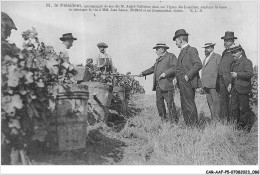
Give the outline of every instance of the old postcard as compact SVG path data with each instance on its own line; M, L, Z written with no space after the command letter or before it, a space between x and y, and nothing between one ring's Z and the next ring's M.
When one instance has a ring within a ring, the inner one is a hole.
M176 174L184 173L215 174L259 174L258 159L258 91L259 23L259 1L253 1L124 1L1 1L1 112L1 168L5 174L33 173L86 174L96 173L103 174L109 173ZM54 165L82 165L78 166L52 166ZM17 165L35 165L33 166L15 166Z

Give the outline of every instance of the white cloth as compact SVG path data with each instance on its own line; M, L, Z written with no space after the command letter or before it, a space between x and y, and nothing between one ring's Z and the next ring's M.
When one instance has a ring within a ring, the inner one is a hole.
M190 44L187 43L181 46L181 50Z
M99 54L95 60L95 64L99 67L102 67L106 65L110 65L113 69L113 65L111 56L106 53L102 54L104 53L99 53Z
M213 53L213 51L212 51L209 56L208 55L205 59L205 65L206 65L209 59Z

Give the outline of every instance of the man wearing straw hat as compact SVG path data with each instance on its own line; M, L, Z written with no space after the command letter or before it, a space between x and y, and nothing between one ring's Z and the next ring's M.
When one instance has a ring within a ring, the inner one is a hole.
M240 45L236 44L235 44L231 46L229 51L235 59L231 67L231 73L232 80L228 87L228 91L231 91L230 108L230 117L231 121L236 123L239 130L240 129L244 129L248 131L248 133L251 129L254 122L254 115L251 111L249 104L249 92L250 94L252 88L251 83L251 79L253 76L253 68L252 63L246 56L243 49Z
M205 55L206 57L203 62L203 66L201 74L201 78L203 90L205 91L208 104L211 114L211 118L214 120L218 120L219 118L220 106L219 95L216 89L216 85L217 79L218 70L217 70L221 57L222 56L214 52L214 48L215 44L213 43L206 43L204 47L202 48L205 48Z
M229 31L225 32L225 34L226 35L220 38L224 40L224 45L225 49L222 54L222 58L221 60L218 68L217 89L219 89L220 101L220 112L219 116L222 121L223 122L228 121L230 120L229 109L229 97L228 86L231 82L231 73L230 75L231 69L231 65L234 60L233 56L232 55L229 51L230 46L234 44L235 39L237 39L238 38L234 36L234 32Z
M176 124L178 123L178 119L177 115L176 108L174 101L174 92L173 79L175 76L175 72L177 61L177 60L176 56L172 53L167 52L168 46L164 43L159 41L153 49L156 49L156 53L158 57L155 64L150 68L144 71L139 75L140 77L152 74L154 74L153 79L153 91L156 91L156 103L159 115L161 117L162 121L169 121ZM166 101L169 113L167 118L166 114L166 110L164 100Z
M195 101L195 89L201 87L201 82L200 78L199 73L202 67L202 64L198 54L198 52L196 48L192 47L188 44L188 35L189 35L184 29L180 29L175 32L175 36L173 37L173 41L177 41L176 42L177 47L181 49L181 51L178 57L177 67L176 71L177 81L178 86L180 90L181 104L182 111L184 119L185 122L187 126L191 126L192 127L197 125L198 123L198 115L196 106Z

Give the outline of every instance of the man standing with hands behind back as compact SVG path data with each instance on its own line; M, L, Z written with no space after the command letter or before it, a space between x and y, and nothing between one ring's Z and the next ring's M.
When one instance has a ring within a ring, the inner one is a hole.
M177 41L176 42L177 47L181 49L181 51L178 57L177 67L176 71L177 81L180 91L181 105L184 120L187 126L196 126L196 125L198 121L198 115L196 106L195 101L195 88L200 88L201 86L201 81L199 76L199 72L202 67L202 64L198 54L198 52L196 48L192 47L188 44L188 35L189 35L184 29L180 29L175 32L175 36L173 37L173 41Z
M144 76L149 75L154 73L153 82L153 91L156 91L156 103L159 115L162 119L166 121L170 120L171 124L173 121L176 125L178 122L176 107L174 101L174 92L173 79L175 76L175 72L177 61L177 60L176 56L172 53L167 52L168 46L167 47L165 43L159 43L155 44L157 45L152 49L156 49L156 53L158 57L155 64L150 68L142 72L139 76ZM167 103L167 105L169 113L169 118L167 118L166 114L166 110L164 102L164 99Z

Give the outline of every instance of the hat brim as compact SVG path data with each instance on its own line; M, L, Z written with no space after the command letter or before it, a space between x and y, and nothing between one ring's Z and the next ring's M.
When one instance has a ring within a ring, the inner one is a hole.
M227 37L223 36L223 37L220 38L225 40L226 39L237 39L237 37Z
M210 45L202 47L203 48L211 47L216 45L217 44L213 44L211 45Z
M242 47L239 47L231 49L227 52L235 53L239 51L240 50L242 50Z
M153 49L160 48L164 48L169 49L169 47L167 46L157 46L153 47Z
M177 37L182 36L188 36L190 34L187 33L185 34L180 34L176 35L173 37L173 41L175 41Z
M61 37L60 39L61 41L72 40L77 40L77 38L67 38Z

